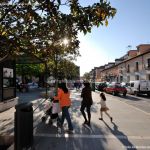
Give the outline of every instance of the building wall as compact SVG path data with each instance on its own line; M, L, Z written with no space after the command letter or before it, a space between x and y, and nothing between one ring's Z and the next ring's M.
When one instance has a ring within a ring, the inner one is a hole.
M150 53L146 54L145 53L143 60L144 64L143 65L144 70L143 68L144 71L143 71L145 75L145 78L148 80L150 80L150 68L148 68L148 59L150 59Z
M126 63L120 63L118 66L118 73L117 78L117 82L127 82L127 78L126 69L127 71L126 67Z
M120 63L110 67L106 67L109 65L104 65L106 66L105 69L100 70L100 69L96 71L96 80L98 81L102 81L119 82L128 82L132 80L150 80L150 68L147 68L148 61L146 60L150 59L150 44L146 45L141 45L137 46L138 50L135 50L128 52L128 55L131 55L125 61L121 62ZM138 63L138 71L136 68L136 63ZM128 65L130 68L130 70L128 70ZM134 53L137 52L137 54Z
M128 51L128 57L131 58L137 56L137 52L139 51L136 50L132 50Z
M140 54L144 53L148 51L150 51L150 44L142 44L138 46L137 47L137 48Z

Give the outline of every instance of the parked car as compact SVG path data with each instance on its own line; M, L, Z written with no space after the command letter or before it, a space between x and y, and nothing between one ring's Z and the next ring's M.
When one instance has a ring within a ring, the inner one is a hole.
M123 96L126 96L127 92L127 91L126 87L125 87L118 83L114 83L116 84L108 84L107 87L104 88L104 90L106 93L110 93L114 95L123 94Z
M150 96L150 81L146 80L137 80L133 81L130 81L130 82L126 84L127 88L127 92L130 94L138 95L141 94L148 94L146 95Z
M95 86L96 90L100 91L104 91L104 88L107 87L107 83L105 82L99 82L95 84Z

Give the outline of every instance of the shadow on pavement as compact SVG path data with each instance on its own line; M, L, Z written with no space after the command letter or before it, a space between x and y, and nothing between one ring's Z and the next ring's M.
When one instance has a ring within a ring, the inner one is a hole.
M118 130L118 126L113 122L112 121L113 127L113 129L103 120L104 123L108 128L114 136L116 136L117 139L124 145L125 149L132 148L130 149L137 150L134 145L130 142L128 138L123 132Z
M134 96L128 95L126 96L118 95L119 97L127 100L138 101L143 100L139 98Z
M42 123L39 123L35 132L34 141L34 148L37 150L44 150L48 149L59 150L61 149L66 150L96 150L100 148L101 150L105 150L106 149L105 147L107 144L107 140L105 137L101 138L95 138L94 131L96 128L98 132L99 131L97 135L102 134L102 135L105 134L98 126L94 125L94 130L87 128L83 126L80 126L78 122L74 122L73 120L73 125L75 126L75 130L74 134L66 134L66 133L63 128L60 133L60 128L57 128L54 123L54 125L47 124L40 122Z
M119 95L117 96L124 99L135 101L137 101L144 100L142 98L149 100L150 98L150 96L145 95L147 94L143 95L145 94L136 96L132 95L128 94L128 95L124 97L125 96Z

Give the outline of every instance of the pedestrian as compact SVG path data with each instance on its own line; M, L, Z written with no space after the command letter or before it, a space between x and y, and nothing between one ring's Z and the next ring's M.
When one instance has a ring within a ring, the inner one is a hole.
M59 100L60 106L62 110L62 115L60 119L59 118L60 122L60 126L62 127L65 119L66 119L68 124L68 128L67 132L72 133L73 133L73 127L69 111L69 107L71 106L70 93L67 87L66 88L66 83L63 82L59 84L59 87L57 92L58 92L57 96L54 97L55 100Z
M83 90L82 88L81 97L83 98L81 103L81 107L80 110L83 116L85 121L84 122L83 124L85 124L89 126L90 128L91 116L91 105L93 104L92 95L92 91L90 85L90 83L85 81L83 84L84 86ZM87 118L85 112L84 113L85 108L86 108L88 119Z
M103 92L101 93L100 94L101 99L100 104L101 104L100 113L101 118L99 118L99 120L103 120L103 112L105 112L105 113L110 119L112 123L113 119L109 114L107 111L109 110L109 109L106 104L106 98L104 93Z

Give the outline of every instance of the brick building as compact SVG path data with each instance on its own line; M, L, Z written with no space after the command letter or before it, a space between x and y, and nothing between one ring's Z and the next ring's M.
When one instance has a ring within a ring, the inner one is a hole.
M93 70L92 68L92 72L95 72L95 81L99 81L118 82L128 82L132 80L150 80L150 44L142 44L138 46L137 45L137 50L129 50L125 55L118 59L117 60L116 58L114 64L113 62L103 65L105 66L95 67ZM93 75L91 72L91 78L93 78L94 73Z

